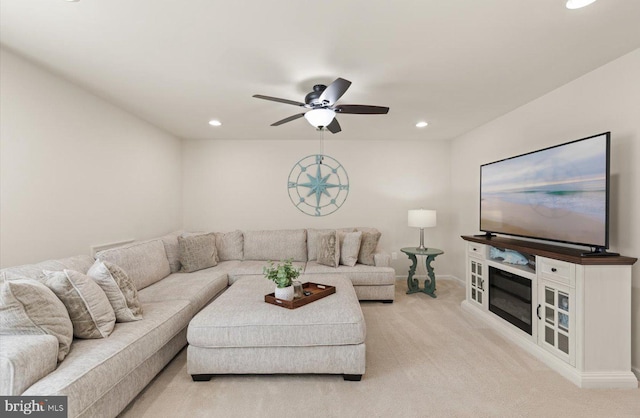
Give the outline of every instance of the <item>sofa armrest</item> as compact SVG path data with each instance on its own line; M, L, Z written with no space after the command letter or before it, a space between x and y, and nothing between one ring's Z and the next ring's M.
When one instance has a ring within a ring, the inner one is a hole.
M389 267L391 258L389 254L383 251L376 251L374 254L374 263L376 267Z
M51 335L2 335L0 345L0 396L16 396L20 395L33 384L53 371L57 367L58 347L58 339Z

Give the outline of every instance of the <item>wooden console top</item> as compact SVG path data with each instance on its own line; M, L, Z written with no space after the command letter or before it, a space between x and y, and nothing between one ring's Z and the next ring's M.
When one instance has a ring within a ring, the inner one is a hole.
M637 258L622 256L593 256L585 257L580 255L586 250L577 249L542 243L515 239L496 236L489 238L485 236L475 236L463 235L462 238L467 241L479 243L501 248L507 248L521 252L560 260L575 264L588 265L633 265L637 260Z

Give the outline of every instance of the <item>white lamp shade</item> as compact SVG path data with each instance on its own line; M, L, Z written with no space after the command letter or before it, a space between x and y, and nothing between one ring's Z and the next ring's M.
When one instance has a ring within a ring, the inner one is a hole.
M435 227L436 225L436 210L415 209L417 210L408 210L408 227L414 227L418 228Z
M328 109L313 109L307 112L303 115L311 125L315 127L325 127L329 125L333 120L335 116L335 111Z

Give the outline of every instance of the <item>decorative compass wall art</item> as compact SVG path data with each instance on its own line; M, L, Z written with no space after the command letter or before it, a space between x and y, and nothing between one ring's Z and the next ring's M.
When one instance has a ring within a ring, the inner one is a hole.
M326 216L338 210L346 200L349 190L349 180L345 168L336 160L328 155L314 154L303 158L293 166L288 179L288 191L291 201L299 210L311 216Z

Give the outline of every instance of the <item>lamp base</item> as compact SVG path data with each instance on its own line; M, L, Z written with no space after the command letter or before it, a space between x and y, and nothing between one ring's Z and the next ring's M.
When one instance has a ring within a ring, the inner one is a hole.
M424 228L420 228L420 244L417 248L416 246L416 250L420 251L424 251L427 249L424 245Z

